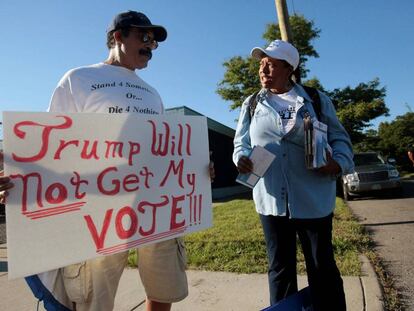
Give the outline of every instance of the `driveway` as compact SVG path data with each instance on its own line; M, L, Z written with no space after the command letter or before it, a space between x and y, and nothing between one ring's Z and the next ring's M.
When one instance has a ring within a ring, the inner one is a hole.
M393 275L397 286L402 294L404 302L409 310L414 311L414 204L414 179L403 181L404 197L400 198L373 197L356 199L347 203L354 214L367 229L372 233L372 237L376 245L376 250L386 266L387 270Z

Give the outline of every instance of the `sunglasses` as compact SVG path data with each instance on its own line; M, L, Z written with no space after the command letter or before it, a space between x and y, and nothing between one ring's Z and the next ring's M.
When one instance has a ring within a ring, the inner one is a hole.
M149 44L152 50L155 50L158 46L158 42L149 35L149 33L143 32L141 35L140 39L142 43L147 44Z

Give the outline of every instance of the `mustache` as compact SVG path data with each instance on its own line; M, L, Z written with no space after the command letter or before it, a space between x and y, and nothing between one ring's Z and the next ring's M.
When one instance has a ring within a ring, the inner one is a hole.
M153 58L152 57L152 53L151 49L140 49L139 52L140 55L144 55L150 58L149 59Z

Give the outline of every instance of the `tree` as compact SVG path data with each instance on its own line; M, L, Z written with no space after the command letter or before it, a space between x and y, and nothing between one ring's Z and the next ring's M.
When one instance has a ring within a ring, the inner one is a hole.
M338 117L341 122L351 137L351 139L354 144L359 143L367 137L363 132L363 130L371 125L370 121L378 117L383 115L387 116L389 110L386 106L384 100L386 93L385 87L380 87L380 83L378 78L377 78L367 83L360 83L354 89L349 86L342 89L335 89L331 92L327 92L331 98L336 108Z
M372 129L368 129L364 134L364 136L363 140L353 145L354 149L354 152L359 152L376 151L380 151L379 145L380 139L377 130Z
M217 92L224 100L232 101L230 108L233 110L241 107L244 99L256 91L260 90L260 81L258 75L259 65L258 61L249 57L244 58L240 56L235 56L222 64L226 69L223 80L219 84ZM298 49L301 59L300 69L302 77L306 77L308 71L305 66L309 57L319 57L310 41L319 37L320 30L315 27L313 21L307 21L303 15L294 15L289 17L289 21L291 26L294 39L293 43ZM263 37L267 42L266 46L272 41L281 37L278 25L272 24L268 24Z
M327 93L327 92L324 88L320 82L318 78L314 77L310 79L303 82L302 85L304 85L315 88L321 91L322 92Z
M222 63L226 70L223 81L219 85L217 92L223 99L233 102L230 107L232 110L240 108L245 98L260 89L260 80L258 75L259 67L259 62L251 57L243 58L240 56L232 57L229 61Z
M379 79L375 79L367 83L360 83L354 88L348 87L341 89L337 88L330 92L324 89L319 80L315 76L302 84L314 87L328 94L332 99L337 110L337 114L340 120L350 135L353 143L358 144L360 148L365 148L368 146L373 146L375 142L371 133L362 132L371 125L370 121L382 115L388 115L388 109L385 104L384 100L386 92L385 87L381 87ZM258 74L259 66L259 62L251 57L244 58L240 56L235 56L223 64L226 69L223 80L219 84L217 92L224 100L232 101L231 110L239 108L247 97L260 89L260 82ZM308 71L305 64L310 57L320 57L310 42L319 37L320 30L315 27L313 21L308 21L303 15L294 15L289 17L290 24L292 29L294 45L298 48L301 59L301 77L306 78ZM278 25L272 24L267 24L263 38L269 43L274 40L280 38L280 33Z
M407 112L406 114L396 117L392 122L381 122L378 129L378 135L380 140L378 145L383 154L389 156L396 158L399 164L406 168L412 168L412 164L408 161L407 152L408 147L414 145L414 112Z

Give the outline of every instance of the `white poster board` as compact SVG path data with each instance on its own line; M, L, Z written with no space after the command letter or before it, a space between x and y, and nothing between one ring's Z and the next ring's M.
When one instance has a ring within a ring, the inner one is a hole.
M208 171L209 156L207 124L205 116L140 116L128 114L115 115L91 113L72 114L3 112L5 174L11 176L15 186L9 193L6 205L9 279L35 274L100 256L112 254L208 228L212 225L211 196L211 186Z

